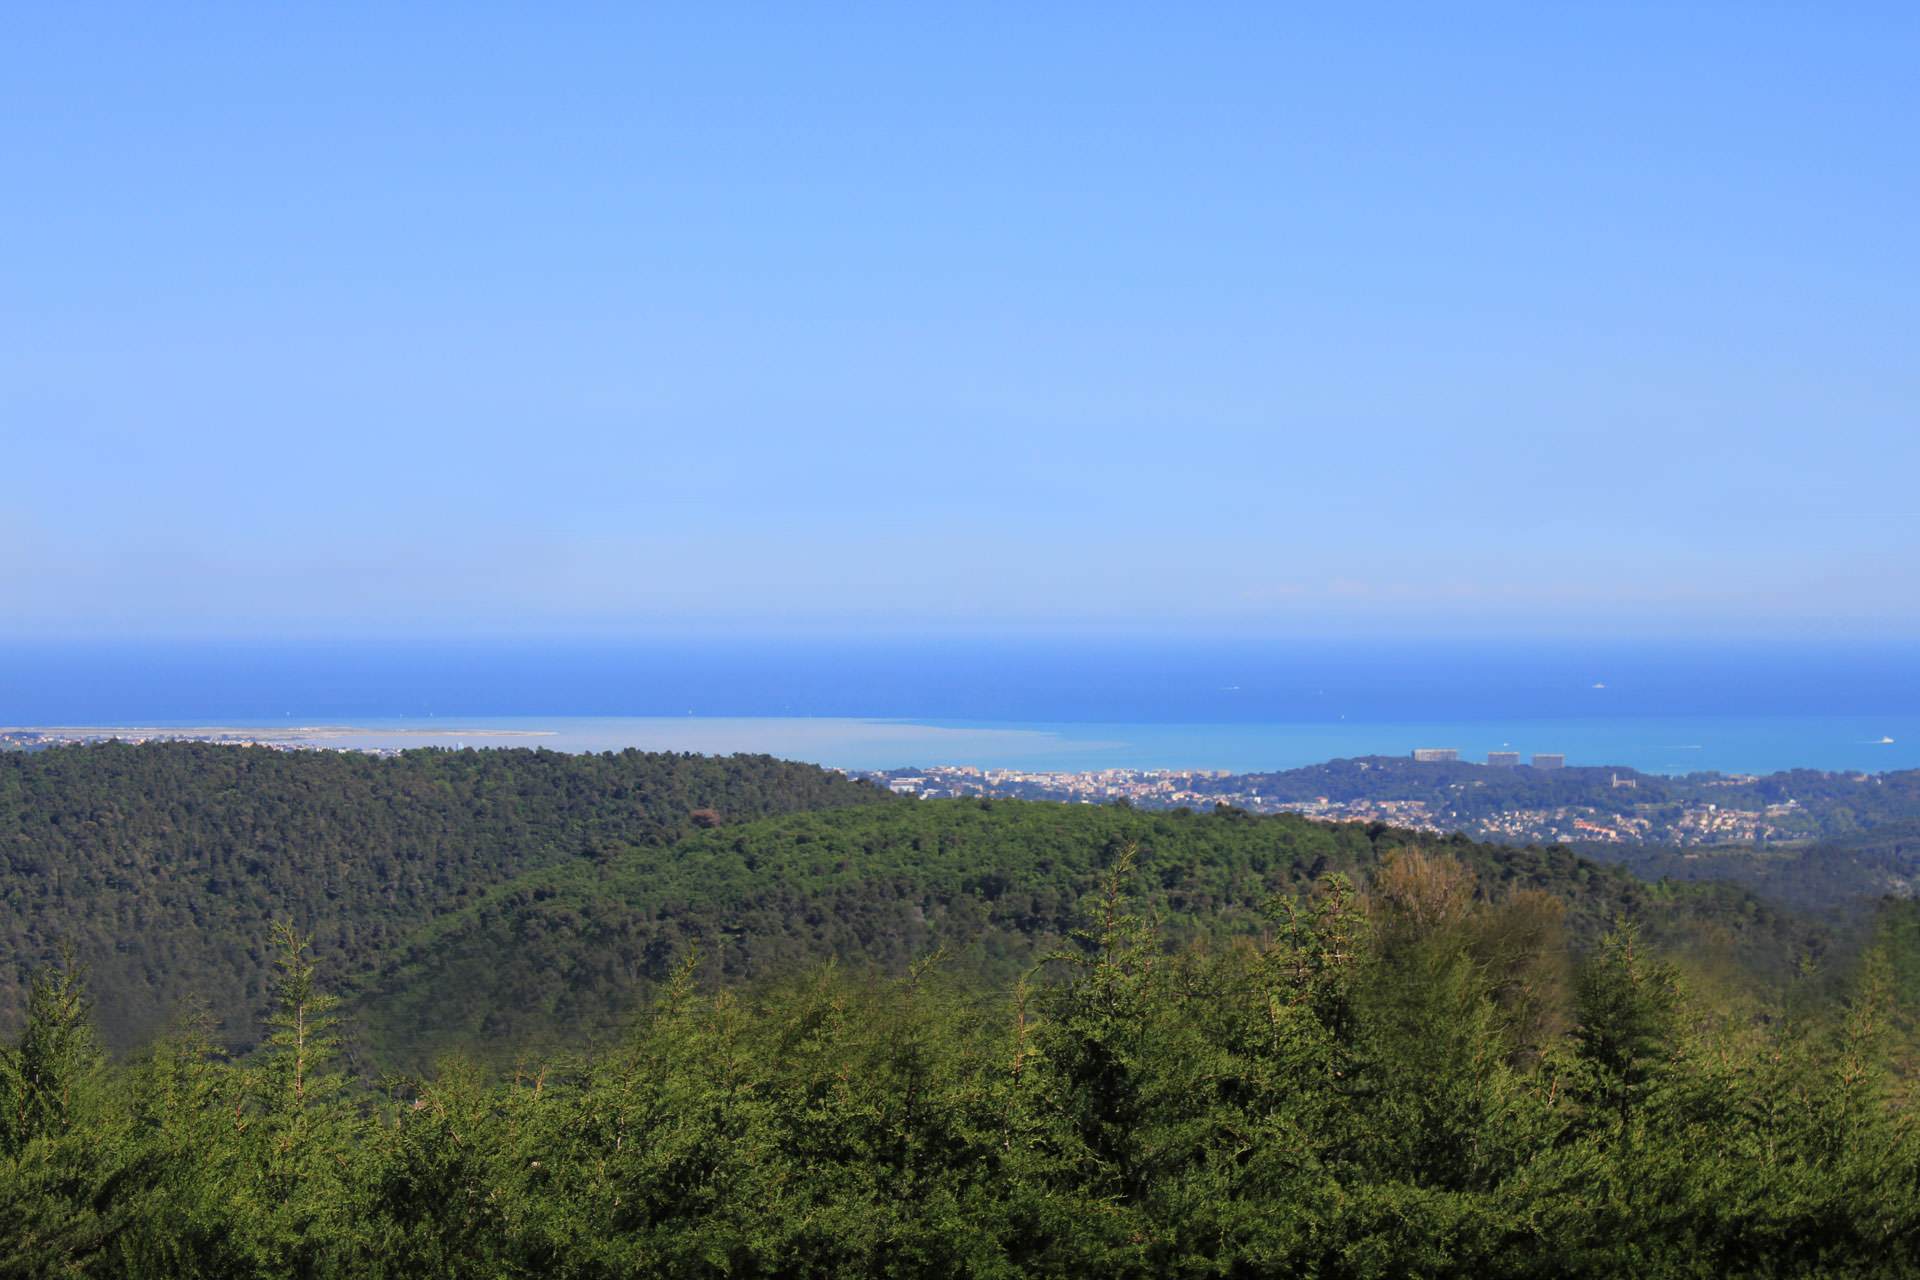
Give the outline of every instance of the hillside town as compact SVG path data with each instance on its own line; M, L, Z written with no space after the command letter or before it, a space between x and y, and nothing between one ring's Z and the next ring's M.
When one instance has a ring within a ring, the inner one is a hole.
M1260 786L1274 775L1233 774L1225 771L1109 768L1085 771L1037 771L940 764L920 768L850 772L900 794L923 798L998 797L1100 804L1119 803L1154 809L1233 807L1256 813L1291 813L1323 821L1380 823L1430 833L1460 832L1475 838L1512 843L1575 843L1693 845L1767 842L1800 836L1799 805L1794 801L1748 809L1704 801L1641 804L1624 811L1583 804L1500 807L1466 803L1474 783L1457 783L1458 803L1387 794L1362 797L1276 795ZM1622 793L1637 790L1638 778L1614 772L1606 784ZM1455 763L1455 756L1424 752L1413 758L1420 764ZM1753 782L1745 776L1725 780L1727 786ZM1557 755L1545 768L1562 768Z

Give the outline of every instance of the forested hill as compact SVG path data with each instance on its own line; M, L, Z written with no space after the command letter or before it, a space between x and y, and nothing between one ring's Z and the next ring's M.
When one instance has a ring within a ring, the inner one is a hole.
M1117 855L1065 958L1033 984L984 994L935 962L894 980L815 966L775 983L703 991L686 964L620 1032L583 1052L516 1055L514 1071L491 1073L456 1055L427 1073L341 1073L339 1027L296 935L282 932L272 1035L246 1060L225 1059L190 1022L135 1059L109 1065L93 1046L83 985L56 971L36 980L25 1030L0 1040L0 1275L559 1278L729 1276L1491 1278L1909 1277L1920 1254L1920 1169L1911 1014L1920 928L1912 903L1890 904L1876 943L1836 990L1796 984L1765 1008L1742 1007L1663 963L1631 927L1571 948L1552 897L1523 890L1485 896L1498 865L1461 852L1388 852L1360 898L1341 877L1324 877L1304 902L1277 902L1257 940L1171 949L1138 911L1154 877ZM1052 817L1032 806L1006 819L1017 827ZM1323 852L1360 851L1351 828Z
M580 756L533 750L409 751L393 757L180 743L111 744L0 754L0 1025L10 1025L22 1006L27 974L66 944L89 973L109 1041L123 1046L145 1038L190 994L206 1000L216 1018L250 1037L269 995L264 944L274 918L291 918L313 933L319 962L331 973L349 973L374 964L427 922L517 875L553 863L611 861L633 849L666 845L705 823L734 823L795 811L889 802L887 794L832 772L762 756L711 757L633 752Z
M1475 872L1480 899L1500 903L1522 889L1557 897L1575 941L1591 940L1621 916L1639 920L1652 940L1745 983L1784 975L1819 939L1732 885L1654 885L1565 851L1477 844L1458 837L1428 840L1384 826L1322 824L1287 815L1135 811L1124 807L975 799L844 809L698 833L673 846L634 851L609 863L574 862L529 873L430 926L360 993L355 1010L375 1052L418 1061L440 1049L478 1046L535 1054L615 1028L680 960L696 949L709 981L750 984L779 979L831 958L899 973L915 958L944 948L947 968L989 985L1007 984L1084 924L1105 869L1128 847L1136 847L1141 903L1159 918L1166 942L1215 942L1268 928L1264 906L1276 895L1300 895L1322 873L1343 872L1365 884L1386 854L1417 842L1443 850Z
M1085 921L1089 894L1122 848L1138 845L1142 896L1172 944L1246 936L1268 927L1262 905L1335 870L1365 881L1387 851L1413 843L1443 846L1473 870L1487 902L1527 887L1561 898L1575 937L1591 937L1618 915L1642 919L1650 937L1746 976L1788 968L1814 936L1730 885L1656 886L1558 849L1517 848L1230 811L1187 813L1011 801L908 802L817 768L757 757L426 750L390 757L186 744L108 745L0 755L0 991L9 1021L22 1002L28 972L68 944L87 973L111 1044L143 1042L191 997L202 998L232 1044L251 1045L270 997L266 941L277 918L311 934L328 984L350 995L370 1061L416 1061L440 1048L522 1052L578 1041L619 1024L686 953L698 948L708 981L733 984L783 977L832 958L893 973L939 947L970 980L999 984L1023 972Z
M1742 885L1774 902L1805 912L1856 918L1873 913L1884 898L1912 898L1920 888L1920 819L1908 819L1829 839L1783 845L1728 845L1699 848L1617 845L1582 847L1582 852L1597 859L1620 864L1645 879L1724 880Z

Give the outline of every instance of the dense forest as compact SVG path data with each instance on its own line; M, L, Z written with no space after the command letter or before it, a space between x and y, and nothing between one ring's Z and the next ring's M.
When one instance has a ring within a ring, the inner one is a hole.
M23 1002L28 973L67 951L90 973L108 1045L121 1051L142 1043L189 999L198 1000L227 1048L249 1049L271 993L267 932L280 919L301 928L351 1013L350 1062L358 1072L419 1065L447 1048L499 1058L553 1050L610 1034L697 945L709 985L762 981L829 959L894 975L939 948L956 976L989 990L1004 987L1068 935L1119 849L1137 847L1143 900L1170 944L1217 943L1263 931L1265 904L1333 871L1364 879L1387 851L1423 841L1383 826L1329 826L1300 819L1005 801L907 802L823 770L763 758L427 750L393 757L157 743L0 755L0 932L13 993ZM1576 943L1591 944L1617 917L1637 920L1655 944L1685 955L1697 978L1741 997L1770 989L1830 945L1825 934L1728 885L1653 885L1561 850L1481 845L1455 838L1424 841L1475 867L1494 893L1525 886L1562 899Z
M116 1048L139 1043L191 994L244 1040L270 996L270 962L264 943L273 920L293 919L311 933L319 961L342 975L375 964L428 922L517 874L559 862L612 860L632 849L663 846L704 825L887 800L886 793L827 771L762 756L706 757L629 751L595 756L536 751L409 751L391 759L346 752L293 752L184 743L112 744L0 754L0 1026L18 1021L30 971L68 948L93 976L102 1026Z
M1829 987L1789 986L1759 1017L1696 991L1629 923L1578 947L1559 898L1442 850L1387 853L1359 886L1335 872L1266 904L1259 934L1170 949L1145 907L1155 875L1120 849L1065 944L1006 992L955 982L936 956L889 980L819 964L776 981L706 988L691 954L612 1040L497 1074L448 1057L433 1072L362 1085L341 1070L335 1008L295 929L279 931L276 996L258 1052L228 1060L192 1018L125 1065L109 1066L90 1029L84 985L69 971L39 974L25 1027L0 1055L0 1272L16 1275L626 1277L665 1276L1899 1276L1920 1266L1920 1139L1912 1123L1911 1003L1920 916L1896 903L1834 998Z
M1513 1276L1902 1275L1919 1268L1920 905L1889 899L1847 932L1810 924L1731 884L1650 882L1559 848L1520 848L1303 819L997 800L903 801L829 773L761 758L426 751L390 758L223 747L113 745L0 757L0 903L22 1006L0 1038L0 1274L34 1276Z
M1583 855L1621 865L1643 879L1720 880L1745 886L1773 902L1845 922L1871 910L1884 897L1912 897L1920 886L1920 819L1888 822L1850 835L1786 844L1750 845L1736 844L1678 849L1659 846L1604 845L1576 846Z
M1067 937L1120 850L1136 850L1142 905L1176 946L1257 935L1266 928L1265 906L1277 895L1296 898L1329 871L1365 879L1387 853L1422 841L1404 830L1221 810L1206 814L1000 800L950 800L845 808L702 832L667 847L639 849L609 863L576 860L519 876L424 929L360 986L354 1009L377 1057L412 1056L446 1046L546 1047L612 1028L696 946L708 982L756 982L830 959L896 973L938 948L953 972L985 987L1005 986ZM1474 868L1490 894L1533 889L1562 901L1575 942L1592 943L1618 918L1633 918L1661 947L1686 954L1701 980L1748 991L1773 987L1829 945L1824 934L1729 885L1652 885L1560 849L1511 848L1451 838L1424 841Z

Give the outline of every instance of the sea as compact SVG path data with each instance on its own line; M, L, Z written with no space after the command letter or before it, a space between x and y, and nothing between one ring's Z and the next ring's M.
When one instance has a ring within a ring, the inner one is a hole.
M0 726L189 733L210 728L264 738L349 747L444 746L759 752L851 770L946 764L1021 770L1200 769L1244 772L1287 768L1342 757L1451 747L1470 760L1498 750L1564 755L1568 764L1629 767L1653 773L1761 773L1793 768L1872 772L1920 767L1920 645L1861 640L1838 643L1406 642L1344 640L815 637L774 641L731 636L630 641L529 641L0 644Z

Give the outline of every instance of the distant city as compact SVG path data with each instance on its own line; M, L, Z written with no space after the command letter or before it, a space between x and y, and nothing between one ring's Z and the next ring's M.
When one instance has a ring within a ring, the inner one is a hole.
M1837 774L1803 771L1780 775L1704 774L1681 778L1647 775L1625 768L1569 767L1563 753L1537 753L1524 765L1515 751L1490 751L1484 764L1462 761L1456 748L1418 748L1406 757L1368 757L1264 774L1235 774L1224 771L1114 768L1088 771L1028 771L956 765L851 772L900 794L924 798L1001 797L1168 809L1228 806L1256 813L1291 813L1326 821L1383 823L1432 833L1461 832L1481 839L1525 843L1649 844L1684 846L1792 842L1846 831L1858 811L1908 803L1883 785L1886 775L1910 782L1908 775ZM1808 793L1805 801L1790 792L1796 787Z
M0 750L34 750L114 741L136 744L152 742L195 742L219 745L254 747L283 751L335 750L382 756L396 755L402 747L347 745L325 741L269 736L254 729L235 729L175 730L160 728L0 728Z

